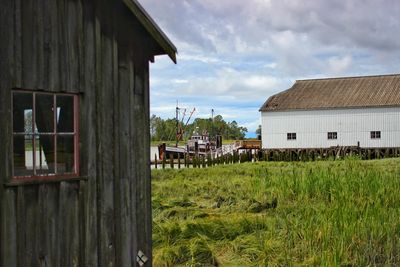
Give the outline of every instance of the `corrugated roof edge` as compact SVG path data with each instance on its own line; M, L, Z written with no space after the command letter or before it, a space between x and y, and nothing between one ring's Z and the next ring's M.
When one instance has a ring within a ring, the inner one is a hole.
M381 77L394 76L399 76L400 74L398 73L395 73L391 74L387 74L375 75L371 75L353 76L349 76L335 77L331 77L319 78L301 79L295 81L305 81L322 80L328 80L345 79L363 78Z
M149 33L157 42L174 63L177 63L176 56L177 50L175 46L146 11L137 0L122 0L125 4L138 19Z
M271 98L274 98L279 95L283 94L292 89L294 85L293 86L285 90L275 94L269 97L263 104L259 109L259 112L264 111L266 110L263 110L269 101L273 99Z

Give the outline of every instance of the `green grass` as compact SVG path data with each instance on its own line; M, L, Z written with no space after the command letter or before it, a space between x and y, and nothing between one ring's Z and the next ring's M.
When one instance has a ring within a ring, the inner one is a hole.
M239 164L205 169L153 170L152 174L153 198L153 244L154 266L367 266L400 265L400 159L388 159L376 161L364 161L350 159L342 161L299 162L268 162Z

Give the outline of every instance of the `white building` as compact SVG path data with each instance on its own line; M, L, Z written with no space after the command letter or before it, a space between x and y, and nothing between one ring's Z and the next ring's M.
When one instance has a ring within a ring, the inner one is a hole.
M289 89L272 96L264 103L260 109L262 117L262 148L325 148L335 146L358 146L368 148L400 147L400 74L390 75L321 79L299 80Z

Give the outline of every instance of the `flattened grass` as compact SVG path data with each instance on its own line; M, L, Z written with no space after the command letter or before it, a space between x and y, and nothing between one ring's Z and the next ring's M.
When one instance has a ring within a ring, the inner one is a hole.
M298 162L265 162L240 164L203 169L153 170L152 174L153 194L153 242L154 266L335 266L400 265L400 159L390 159L371 161L349 159L340 161Z

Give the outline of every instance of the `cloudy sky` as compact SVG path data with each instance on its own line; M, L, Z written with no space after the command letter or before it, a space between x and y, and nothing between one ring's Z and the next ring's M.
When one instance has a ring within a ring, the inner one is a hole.
M260 123L259 108L267 98L273 94L288 88L298 79L400 73L400 1L395 0L218 0L138 0L168 36L178 49L178 64L174 65L167 56L157 57L155 63L151 65L151 113L164 118L173 117L177 99L181 108L196 109L195 117L211 117L211 109L229 121L235 120L253 133Z

